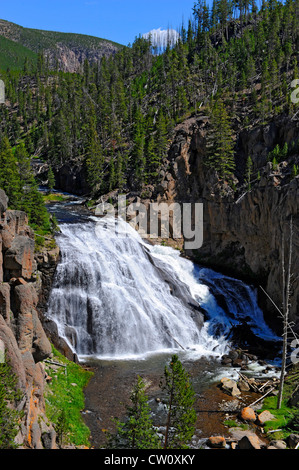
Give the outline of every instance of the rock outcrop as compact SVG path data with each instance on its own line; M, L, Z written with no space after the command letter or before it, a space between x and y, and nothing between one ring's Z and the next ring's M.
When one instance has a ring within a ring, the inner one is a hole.
M45 382L45 372L41 361L49 357L52 351L51 345L46 335L39 317L38 306L41 288L40 276L37 267L34 238L34 234L28 225L28 220L25 212L7 210L7 198L4 192L0 189L0 248L0 338L5 348L5 360L9 361L12 371L16 375L19 389L23 397L17 409L23 412L21 427L16 441L22 448L43 448L42 435L52 435L54 431L45 416L44 390Z
M164 178L159 187L161 201L176 202L202 202L204 213L204 235L202 247L187 254L201 264L212 267L234 277L238 277L256 286L262 286L275 303L281 307L282 303L282 275L283 237L285 241L285 252L286 262L289 251L290 229L290 220L293 219L293 248L292 269L294 273L299 262L299 220L298 216L299 192L299 176L295 177L292 173L294 163L298 163L298 156L294 156L276 166L267 161L267 155L278 143L281 147L286 142L290 147L298 138L298 123L285 119L278 120L269 125L250 130L240 130L237 141L236 168L236 188L224 181L220 181L215 172L207 169L204 164L206 149L206 137L209 130L209 119L205 116L188 119L176 128L176 133L168 155L168 172L163 171ZM297 311L299 299L299 281L294 276L292 288L291 309L291 320L296 323L295 329L299 330L299 317ZM241 185L247 160L250 155L256 177L251 186ZM279 317L277 312L265 294L259 289L261 305L268 314L268 320Z

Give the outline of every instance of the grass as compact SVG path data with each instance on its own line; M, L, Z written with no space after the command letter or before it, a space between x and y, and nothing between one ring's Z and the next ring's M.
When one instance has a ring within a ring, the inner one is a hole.
M230 428L235 427L237 427L243 430L247 430L249 428L247 424L243 423L240 423L234 420L230 419L229 420L225 420L223 424L226 426Z
M285 439L292 433L298 433L293 423L299 413L297 408L290 408L287 404L287 400L283 400L281 408L278 411L277 406L277 396L265 398L261 411L267 410L276 417L274 420L266 422L264 426L264 429L266 433L277 430L276 432L272 432L268 435L270 439Z
M61 202L68 198L60 194L43 194L44 203L55 202Z
M54 356L51 361L60 363L66 367L61 367L51 368L51 364L45 363L47 372L52 379L47 385L45 397L46 399L46 413L49 420L54 424L60 444L73 444L76 446L84 446L89 447L89 437L90 433L89 429L85 424L82 418L81 413L85 406L84 399L84 389L92 376L92 372L87 371L79 365L67 360L67 359L52 347Z
M285 439L292 433L299 433L299 407L291 407L287 404L298 382L299 365L293 367L286 377L284 387L282 405L278 411L277 406L277 396L268 397L264 399L263 406L257 413L267 410L275 416L275 420L266 422L264 426L264 429L267 434L269 431L280 430L269 434L270 439Z

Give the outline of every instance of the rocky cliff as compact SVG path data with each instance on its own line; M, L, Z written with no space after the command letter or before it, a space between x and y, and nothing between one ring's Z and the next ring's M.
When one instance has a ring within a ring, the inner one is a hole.
M298 155L293 155L275 166L266 158L277 144L291 144L298 139L298 123L289 119L276 119L270 125L240 131L237 138L236 162L238 179L235 180L236 188L224 181L220 182L216 173L205 168L206 137L209 130L209 119L204 116L190 119L177 126L175 136L168 155L168 170L163 172L163 181L159 188L161 201L202 202L204 206L204 242L201 248L188 254L198 262L243 279L257 286L262 286L280 309L282 305L282 277L283 237L285 241L285 251L286 265L290 244L290 221L293 220L293 240L291 306L291 320L296 323L296 329L299 330L299 317L298 313L299 297L298 265L299 261L299 176L293 176L294 163L298 164ZM256 175L250 186L240 184L249 155L253 163L252 173ZM259 291L260 301L272 320L277 318L278 312L260 288Z
M108 57L120 49L121 45L108 40L87 35L68 33L64 33L26 28L4 20L0 20L0 35L8 39L25 47L30 51L37 53L42 52L49 62L50 67L57 68L62 71L72 73L77 72L81 72L85 59L91 64L99 62L102 57Z
M51 437L55 431L46 418L45 413L44 391L46 375L42 361L49 357L52 351L50 343L46 335L39 317L38 304L43 301L42 294L43 282L50 282L46 275L37 270L45 263L44 255L40 255L37 263L35 250L34 233L28 225L28 220L25 212L7 210L7 198L4 192L0 189L0 339L6 350L6 359L10 364L17 377L18 385L23 397L18 406L18 410L23 412L21 427L16 439L17 443L24 448L44 448L44 442L53 442ZM58 250L53 249L51 256L52 267L57 262Z

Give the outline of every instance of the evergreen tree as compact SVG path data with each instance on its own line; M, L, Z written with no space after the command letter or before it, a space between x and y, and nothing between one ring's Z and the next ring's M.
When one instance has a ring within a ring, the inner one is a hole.
M4 362L0 363L0 449L15 449L17 446L14 440L18 432L20 426L19 421L21 414L16 408L17 403L21 400L21 393L17 387L17 377L12 371L12 369L6 357Z
M5 191L9 199L9 206L16 209L19 208L22 197L22 184L18 168L17 161L10 145L8 138L4 137L1 141L0 146L0 188Z
M117 429L115 435L109 436L108 444L107 446L109 449L113 448L122 449L120 448L131 449L160 449L160 440L154 428L150 414L150 409L145 391L145 385L141 377L138 376L130 397L131 406L127 406L127 414L125 422L116 421Z
M50 165L47 176L48 182L48 189L50 193L54 188L55 186L55 177L51 166Z
M209 132L207 139L207 159L206 164L216 170L220 178L224 178L230 176L235 170L234 150L233 131L230 122L229 114L228 113L223 102L221 101L215 103L211 113L211 129Z
M165 367L164 378L161 383L161 389L167 393L167 416L166 429L164 441L164 449L187 449L190 441L195 431L196 413L193 407L195 399L195 394L188 374L183 367L177 355L173 355L169 365Z

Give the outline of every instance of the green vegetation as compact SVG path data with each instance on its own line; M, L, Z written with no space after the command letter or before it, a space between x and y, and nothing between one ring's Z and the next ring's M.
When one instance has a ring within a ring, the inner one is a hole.
M127 409L126 422L121 422L120 420L116 420L117 429L116 434L109 437L107 448L112 449L110 448L151 449L157 449L161 447L160 441L155 431L150 414L150 409L145 391L145 384L140 376L138 376L130 398L132 406L128 406Z
M195 430L196 413L193 407L195 398L195 394L188 374L184 369L177 355L173 355L169 365L169 367L165 367L164 375L164 379L161 383L161 387L167 394L167 408L168 412L167 417L166 430L163 449L187 449Z
M188 449L190 441L194 433L195 429L196 413L193 407L195 394L189 376L183 367L177 355L173 355L168 367L166 366L164 372L164 376L160 384L161 390L165 392L165 402L167 409L166 427L165 436L161 439L154 426L151 417L151 411L148 402L148 398L145 393L145 384L140 376L138 377L130 398L131 402L131 406L127 406L125 421L116 420L117 428L115 434L108 435L107 448L148 449Z
M47 31L29 28L25 28L16 24L2 20L0 21L5 24L7 30L9 30L9 39L18 43L16 43L20 48L21 53L23 48L29 50L27 57L37 58L37 54L44 50L55 50L58 43L71 46L93 48L98 48L103 44L111 44L117 47L122 47L120 44L104 39L87 35L72 33L66 33L51 31ZM1 67L2 70L5 67Z
M46 398L46 413L49 420L54 424L60 444L72 443L77 446L89 446L89 430L85 424L80 413L84 408L84 397L83 390L92 376L91 372L87 371L79 365L67 360L67 359L52 347L54 356L50 361L60 363L62 367L57 366L46 363L46 370L52 379L47 385L45 396Z
M20 401L22 397L22 393L17 389L17 378L13 371L6 356L6 360L0 364L0 449L9 449L16 448L17 446L14 440L19 430L19 421L22 413L17 410L17 405Z
M4 71L8 69L12 71L18 70L22 70L24 66L26 60L32 62L33 64L37 64L37 54L29 49L16 42L10 40L0 36L0 70Z
M277 409L277 396L266 397L263 402L263 405L259 412L266 410L270 411L273 416L275 416L275 420L266 422L264 428L266 432L277 430L279 431L267 435L272 439L285 439L292 433L298 433L299 427L299 407L289 407L289 400L298 382L299 369L294 365L292 370L288 372L285 380L282 403L280 409Z
M226 426L230 428L237 427L243 430L247 430L249 426L248 425L244 423L240 423L234 420L230 419L231 420L226 420L222 423Z
M120 48L117 53L94 64L84 61L82 73L64 73L49 64L41 50L52 46L57 40L74 45L77 40L89 47L102 40L86 36L22 29L20 33L20 42L38 53L37 64L27 59L21 71L2 71L1 76L5 83L9 106L0 106L0 138L7 137L13 149L23 141L30 159L37 155L51 166L55 174L64 165L81 167L85 172L90 194L94 200L111 190L118 189L126 193L133 190L145 192L147 185L158 184L175 125L189 117L201 114L211 116L205 163L221 177L230 183L237 170L239 183L251 187L247 177L252 173L243 164L241 176L235 139L241 129L248 129L269 123L276 116L293 117L299 107L291 101L291 81L298 76L298 18L295 13L298 0L264 2L259 10L255 3L215 0L210 8L203 0L197 0L193 10L193 20L180 28L180 39L174 47L169 46L158 56L149 41L138 36L131 46ZM287 152L287 157L296 153L291 144L289 149L279 147L269 159L277 165Z
M52 229L50 217L45 207L42 195L38 190L38 187L30 168L30 159L24 144L22 142L12 150L8 137L4 137L0 143L0 188L4 190L9 198L9 208L12 209L25 211L28 215L29 223L37 235L45 235L51 233Z

